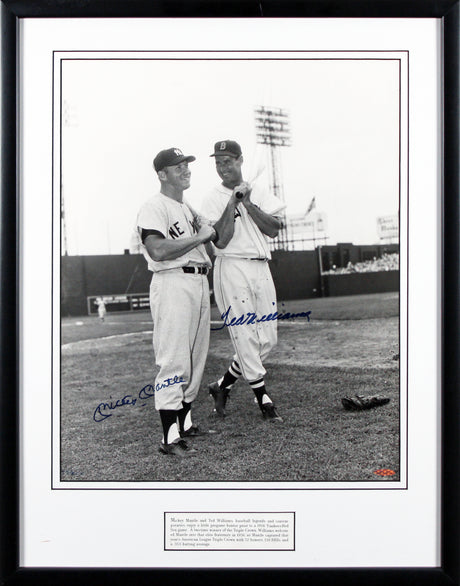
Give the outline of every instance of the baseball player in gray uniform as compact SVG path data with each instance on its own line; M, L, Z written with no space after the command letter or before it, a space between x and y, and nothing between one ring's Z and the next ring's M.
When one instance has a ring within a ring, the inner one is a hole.
M207 223L200 224L200 219L183 199L183 192L190 187L189 162L196 160L194 156L185 156L180 149L172 148L161 151L155 158L153 163L161 185L160 191L143 204L137 216L136 231L141 243L141 249L153 274L150 289L150 303L153 322L153 343L156 362L159 370L155 383L155 406L160 415L163 431L163 437L158 450L165 455L186 456L195 451L184 439L206 434L192 423L191 405L197 395L203 374L209 343L210 319L209 285L206 275L212 265L203 244L215 237L215 230Z
M269 319L276 314L276 293L268 262L271 257L267 237L276 237L281 226L280 213L286 205L278 199L243 181L242 169L243 157L240 145L232 139L216 142L213 155L217 172L222 181L203 201L203 213L214 225L217 236L215 242L214 291L216 302L226 324L233 323L228 329L235 353L228 369L220 379L208 387L215 404L214 413L224 418L226 403L231 387L241 376L248 382L254 393L264 418L273 421L282 421L265 387L264 376L266 372L263 362L277 341L277 321Z
M101 322L105 322L106 310L106 306L103 298L102 297L98 297L95 301L96 306L97 304L98 310L98 314Z

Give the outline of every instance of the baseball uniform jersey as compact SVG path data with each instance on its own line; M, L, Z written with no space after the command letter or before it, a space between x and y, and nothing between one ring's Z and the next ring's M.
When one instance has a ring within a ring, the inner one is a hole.
M157 410L181 410L183 401L191 402L196 398L204 369L209 343L210 306L208 281L204 270L212 265L203 244L173 260L154 261L149 255L143 243L140 248L148 263L148 267L153 273L150 289L150 301L153 323L153 342L156 364L160 367L155 383L155 406ZM137 218L137 233L142 240L143 229L154 234L158 234L169 240L174 240L192 237L198 230L193 214L188 206L162 194L158 193L143 204ZM194 272L184 272L183 267L193 267Z
M234 234L228 245L222 249L214 247L216 258L214 269L214 294L220 312L227 315L226 322L254 312L258 319L276 312L276 293L268 262L271 257L268 238L262 233L241 202L235 210ZM277 341L277 321L258 321L254 319L253 323L228 327L235 352L234 358L240 366L243 377L250 382L260 379L266 372L262 363ZM219 184L205 199L203 205L203 214L214 223L220 218L226 207L233 190ZM275 197L260 190L254 185L250 198L252 203L268 214L276 216L284 209L285 204Z
M97 298L95 302L95 303L98 307L98 314L100 319L104 319L106 314L106 306L104 300L101 298Z

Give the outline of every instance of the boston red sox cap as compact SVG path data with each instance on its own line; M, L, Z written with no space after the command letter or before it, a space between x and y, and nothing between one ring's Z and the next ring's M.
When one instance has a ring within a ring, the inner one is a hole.
M240 145L236 141L229 140L219 141L215 143L214 148L214 153L209 156L222 156L227 155L235 157L238 157L242 155L242 151Z
M196 157L191 155L185 156L180 149L176 148L169 148L159 152L154 159L153 163L155 171L157 172L169 166L174 166L179 164L184 161L191 162L196 160Z

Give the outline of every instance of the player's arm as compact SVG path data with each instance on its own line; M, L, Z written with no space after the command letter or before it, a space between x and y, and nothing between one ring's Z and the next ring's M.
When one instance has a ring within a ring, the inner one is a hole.
M245 207L248 213L262 233L269 237L274 238L278 235L278 233L282 226L281 220L276 217L265 212L251 202L250 198L251 190L250 186L246 182L235 188L239 193L243 193L242 203Z
M205 242L205 246L206 252L210 259L215 255L214 249L210 243L212 241L210 241L206 243ZM213 241L215 241L217 237L216 235L216 237Z
M173 260L185 254L199 245L211 241L215 236L215 231L211 226L204 224L199 230L197 234L191 237L175 240L169 240L159 233L149 234L144 238L144 244L150 257L155 261Z
M249 214L254 221L258 227L263 233L269 237L274 238L278 235L278 233L282 226L281 220L276 217L266 213L249 201L245 206Z
M234 234L235 210L238 202L235 196L235 190L227 204L220 218L214 224L214 228L217 234L217 238L214 242L214 245L218 248L223 249L228 245Z

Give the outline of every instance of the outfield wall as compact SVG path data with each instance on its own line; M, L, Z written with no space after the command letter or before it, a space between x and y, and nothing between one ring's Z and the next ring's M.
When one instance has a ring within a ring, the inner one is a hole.
M142 255L96 255L92 256L64 256L61 260L61 315L68 316L88 315L87 297L92 296L148 292L151 278L151 274L146 267L146 261Z
M94 296L135 294L148 293L152 274L147 270L146 261L142 255L125 254L121 255L66 256L61 258L61 316L82 316L88 314L88 297ZM276 287L278 300L306 299L321 296L321 284L318 253L314 251L273 251L270 266ZM364 273L329 275L323 275L324 295L333 296L392 291L399 291L399 271L390 271L379 273ZM212 273L208 279L212 289Z
M293 252L281 251L273 251L270 266L274 281L278 299L287 300L313 298L321 295L321 285L318 255L316 251L297 251Z
M61 315L66 316L88 315L88 296L123 295L135 293L148 293L152 273L147 270L146 261L142 255L123 255L65 256L61 258ZM297 299L314 297L320 295L320 284L317 254L315 251L303 251L295 252L275 251L270 265L279 299ZM212 273L208 278L212 289Z
M399 271L395 270L393 271L369 272L342 274L335 275L331 274L323 276L325 296L342 296L358 294L364 294L379 293L399 291Z

